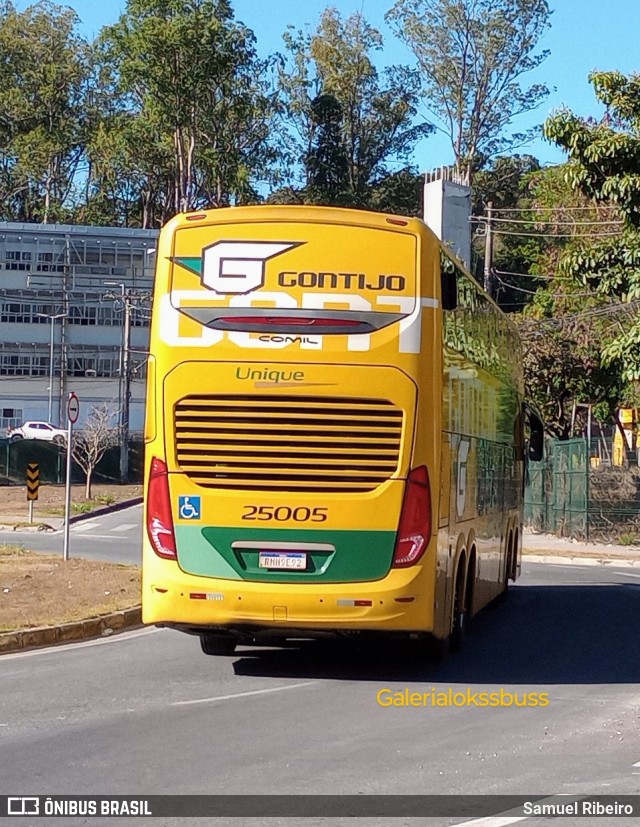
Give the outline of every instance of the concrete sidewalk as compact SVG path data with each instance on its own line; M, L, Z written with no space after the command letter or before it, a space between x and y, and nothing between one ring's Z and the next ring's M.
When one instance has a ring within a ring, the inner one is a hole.
M592 564L634 566L640 567L640 545L621 545L606 543L584 542L567 538L560 538L554 535L538 534L525 529L523 535L523 560L549 563L558 562L566 563L570 561L582 564Z

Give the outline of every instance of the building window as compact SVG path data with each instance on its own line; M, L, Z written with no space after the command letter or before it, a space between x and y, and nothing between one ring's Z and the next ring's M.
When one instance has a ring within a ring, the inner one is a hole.
M31 251L13 250L6 250L6 270L26 270L30 269L31 260L32 256Z
M22 424L23 418L23 413L22 409L6 408L1 409L0 424L0 433L6 432L7 429L17 427Z
M72 324L82 325L84 326L96 324L97 314L97 309L95 306L83 305L73 305L69 311L69 322Z

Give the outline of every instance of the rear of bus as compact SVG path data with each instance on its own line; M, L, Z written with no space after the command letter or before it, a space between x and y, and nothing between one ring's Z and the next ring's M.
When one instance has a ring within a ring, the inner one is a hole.
M259 642L262 636L310 636L330 632L433 632L441 395L441 335L437 298L438 243L419 220L332 208L254 207L225 209L176 217L163 230L159 241L148 375L143 572L143 620L200 635L204 650L215 654L220 641Z

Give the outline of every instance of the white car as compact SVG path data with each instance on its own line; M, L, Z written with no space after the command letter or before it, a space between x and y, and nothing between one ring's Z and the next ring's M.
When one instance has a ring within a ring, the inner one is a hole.
M65 444L66 440L66 432L62 429L56 428L49 423L42 421L27 421L17 428L7 429L7 436L11 441L15 441L23 439L35 439L47 441L51 441L57 444Z

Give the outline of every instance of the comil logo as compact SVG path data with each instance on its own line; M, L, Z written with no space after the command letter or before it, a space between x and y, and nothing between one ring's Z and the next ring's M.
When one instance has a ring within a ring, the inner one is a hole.
M187 257L176 257L171 259L183 267L199 274L204 285L219 294L244 294L249 293L263 286L265 275L265 265L267 261L305 243L297 242L219 241L203 249L201 260Z

